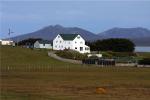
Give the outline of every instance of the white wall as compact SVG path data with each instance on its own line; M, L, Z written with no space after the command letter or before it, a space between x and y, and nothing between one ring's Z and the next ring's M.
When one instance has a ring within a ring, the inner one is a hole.
M85 42L83 38L79 35L73 40L73 49L81 53L84 53L84 47ZM80 47L82 47L83 49L81 52Z
M1 40L1 45L12 45L13 43L13 41L5 40Z
M34 48L40 48L39 42L37 40L34 44Z
M34 48L41 48L52 49L52 45L50 44L44 44L46 45L42 44L40 44L37 40L34 44Z
M87 50L84 48L89 48L89 47L85 45L85 41L79 34L73 41L73 47L75 50L80 52L81 53L90 53L90 49L88 50ZM80 50L80 47L84 49L83 50ZM75 49L76 48L78 49Z
M47 44L43 45L45 44L40 44L40 48L43 48L52 49L52 48L51 44Z
M63 50L64 46L63 48L63 40L60 35L57 35L55 39L53 41L53 50Z
M73 49L73 41L63 41L63 49Z

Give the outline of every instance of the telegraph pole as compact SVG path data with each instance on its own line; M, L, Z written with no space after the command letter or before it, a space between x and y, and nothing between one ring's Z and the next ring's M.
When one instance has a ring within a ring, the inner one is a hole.
M8 34L9 38L8 36L9 40L9 44L12 45L14 44L10 42L12 41L10 40L11 36L10 38L11 33L15 33L11 31L9 27L8 32Z
M8 29L9 33L8 31L9 39L10 42L10 34L13 33L15 33L11 31L9 27L9 31Z

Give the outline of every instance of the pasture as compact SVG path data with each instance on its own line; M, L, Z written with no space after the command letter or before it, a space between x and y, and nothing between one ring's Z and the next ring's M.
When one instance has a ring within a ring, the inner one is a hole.
M123 67L116 67L112 66L108 67L99 67L92 65L79 65L61 62L47 56L47 50L33 50L25 48L17 47L1 46L1 64L0 87L1 85L0 98L2 100L147 100L150 96L150 68ZM97 88L103 88L105 91L105 93L101 93L97 92Z

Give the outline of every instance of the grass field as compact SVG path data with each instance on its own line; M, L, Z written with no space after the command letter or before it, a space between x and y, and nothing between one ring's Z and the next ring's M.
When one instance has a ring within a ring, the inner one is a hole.
M1 47L1 78L0 82L1 90L0 100L148 100L150 97L150 68L146 68L124 67L98 67L91 65L79 65L66 63L58 61L47 56L47 50L33 50L19 47L15 48L11 47L4 46L6 47ZM101 88L105 89L106 93L98 93L96 88Z
M140 58L150 58L150 52L146 52L142 53L144 52L139 52L137 53Z

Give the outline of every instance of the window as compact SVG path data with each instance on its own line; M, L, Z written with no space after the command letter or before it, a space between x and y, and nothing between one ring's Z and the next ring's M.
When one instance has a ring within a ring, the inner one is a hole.
M80 39L80 36L76 37L79 39Z
M75 40L75 45L77 43Z
M45 46L45 44L42 45Z
M80 51L83 51L83 47L80 47Z
M80 44L84 43L82 42L81 40Z
M55 46L56 48L58 47L56 46Z
M74 48L77 49L77 47Z
M60 38L60 36L57 37Z
M85 50L91 50L87 47L85 47Z
M56 43L58 42L57 40Z
M67 43L70 44L70 42Z
M60 42L61 44L61 41Z

